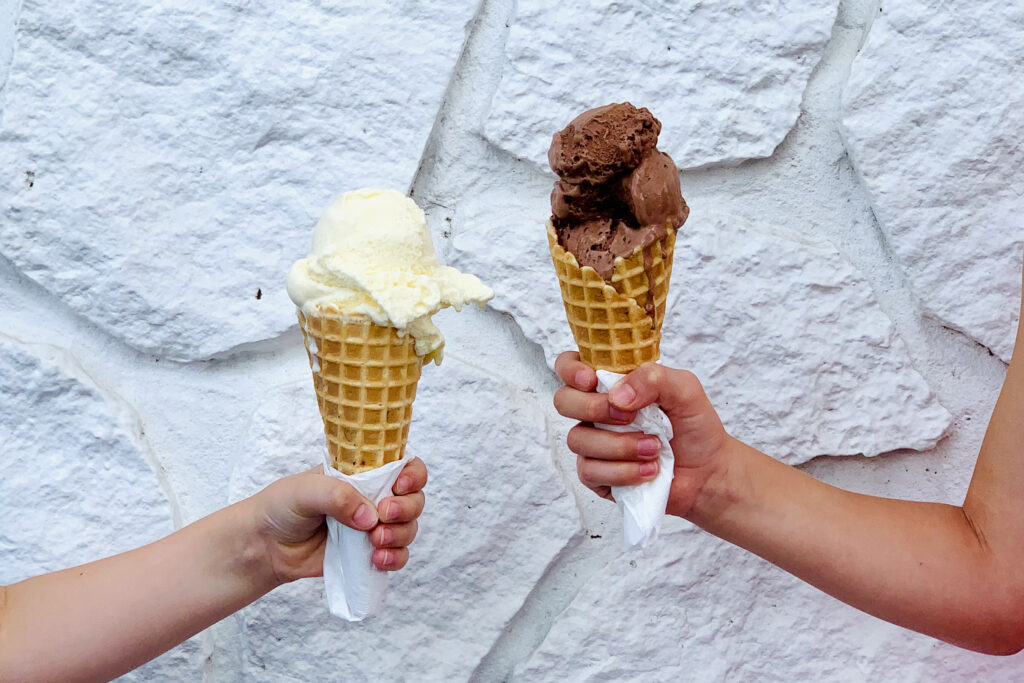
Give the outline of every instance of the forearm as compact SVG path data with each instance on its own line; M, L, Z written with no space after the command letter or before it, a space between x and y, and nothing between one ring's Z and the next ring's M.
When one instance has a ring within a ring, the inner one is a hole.
M1003 653L1018 650L1020 634L1012 610L1015 585L960 507L885 499L852 493L824 484L735 440L730 444L726 467L709 481L689 517L708 531L751 551L839 599L880 618L968 648Z
M55 680L68 681L107 680L138 666L264 594L276 585L272 572L268 571L249 510L244 502L218 512L148 546L93 563L31 579L6 587L6 611L0 611L0 680Z

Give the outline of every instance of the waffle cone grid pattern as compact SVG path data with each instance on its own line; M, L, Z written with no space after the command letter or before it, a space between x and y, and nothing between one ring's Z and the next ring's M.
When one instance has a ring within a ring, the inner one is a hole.
M616 259L612 279L609 284L591 267L580 268L575 256L559 246L554 226L549 222L547 228L550 251L559 282L566 315L582 361L594 368L625 374L646 362L657 361L660 356L661 327L664 320L675 242L675 230L670 230L665 238L649 247L650 265L645 268L643 251L639 249L627 258ZM644 306L649 296L654 299L654 317L647 315Z
M414 340L410 335L400 336L395 328L375 325L369 319L305 315L300 311L298 316L313 373L314 385L323 422L329 455L335 468L347 474L367 471L402 458L408 437L417 385L424 359L416 355Z

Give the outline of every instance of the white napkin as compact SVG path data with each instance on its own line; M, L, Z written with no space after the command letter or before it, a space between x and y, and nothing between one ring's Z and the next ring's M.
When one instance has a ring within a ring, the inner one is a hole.
M325 594L331 614L349 621L356 622L375 612L382 599L388 583L388 574L373 566L371 558L374 549L367 532L351 529L328 515L327 519L328 535L324 558L324 574ZM325 453L324 473L349 484L375 504L392 494L392 489L402 469L407 462L406 458L369 471L353 475L346 475L334 468Z
M646 548L657 536L666 510L671 484L674 477L674 458L670 445L673 434L671 423L660 407L655 404L641 409L632 423L628 425L610 425L597 423L597 427L610 431L624 433L640 431L658 437L662 443L659 455L659 473L653 480L634 486L611 487L612 494L623 515L625 549ZM597 391L606 392L626 375L601 370L597 370L598 383Z

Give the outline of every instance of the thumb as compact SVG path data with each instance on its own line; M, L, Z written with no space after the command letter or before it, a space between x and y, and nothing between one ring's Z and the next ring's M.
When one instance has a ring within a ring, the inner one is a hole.
M632 412L652 404L658 404L669 418L674 432L673 445L680 444L685 452L692 455L713 453L721 446L727 436L720 419L697 377L689 371L669 368L655 363L647 363L634 370L616 384L608 393L608 399L611 405L625 412Z
M294 509L298 514L310 517L322 515L331 516L343 524L357 530L370 530L378 523L377 507L354 489L351 485L323 474L310 473L307 483L299 489L294 504Z

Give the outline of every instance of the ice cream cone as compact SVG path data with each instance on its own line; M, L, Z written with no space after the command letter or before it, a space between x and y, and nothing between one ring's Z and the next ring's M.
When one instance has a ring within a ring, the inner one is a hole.
M416 355L414 338L391 327L376 325L367 317L323 314L307 315L299 310L298 316L313 374L314 385L326 435L328 452L335 468L348 475L374 469L402 458L408 437L417 385L426 357Z
M559 282L568 322L579 349L581 360L595 369L626 373L644 363L658 360L660 356L661 329L664 318L675 243L675 229L669 229L665 237L644 249L639 248L630 256L616 259L611 280L606 282L591 266L580 267L575 256L560 246L554 226L548 221L547 230L550 251Z

